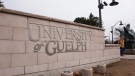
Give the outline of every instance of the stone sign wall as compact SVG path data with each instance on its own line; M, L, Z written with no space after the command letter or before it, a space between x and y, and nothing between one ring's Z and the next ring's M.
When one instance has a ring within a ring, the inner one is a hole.
M106 45L105 47L104 34L104 29L92 26L76 23L62 20L43 16L28 13L7 9L0 9L0 76L12 76L16 75L21 76L36 76L40 75L49 76L60 76L61 71L68 70L74 71L78 71L87 66L88 67L92 67L97 65L98 64L106 64L120 60L119 49L119 45Z

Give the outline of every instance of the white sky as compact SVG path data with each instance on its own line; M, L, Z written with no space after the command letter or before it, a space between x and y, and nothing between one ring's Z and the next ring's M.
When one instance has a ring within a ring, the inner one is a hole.
M75 21L73 20L77 17L87 17L88 19L89 14L92 13L95 15L93 16L99 16L98 5L98 0L2 0L0 1L4 1L5 8L12 9L25 12L37 14L50 17L56 18L69 21ZM129 23L131 27L131 29L135 30L135 11L134 6L135 8L135 0L115 0L120 4L116 6L109 6L109 5L104 7L104 9L102 9L102 19L104 24L103 24L105 31L106 29L105 33L106 37L107 35L108 37L111 30L111 26L116 25L114 24L120 20L122 20L123 24L127 24ZM112 2L112 0L104 0L102 1L106 1L108 4ZM117 27L119 26L119 22L116 26Z

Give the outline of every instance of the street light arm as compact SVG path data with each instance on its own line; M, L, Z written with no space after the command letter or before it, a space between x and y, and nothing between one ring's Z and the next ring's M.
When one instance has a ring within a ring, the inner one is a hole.
M113 27L112 25L112 45L113 43L113 31L114 27L118 24L117 23L120 22L120 25L123 25L121 21L119 21L118 21Z
M112 29L115 27L118 22L122 22L120 21L118 21L113 27L112 25Z

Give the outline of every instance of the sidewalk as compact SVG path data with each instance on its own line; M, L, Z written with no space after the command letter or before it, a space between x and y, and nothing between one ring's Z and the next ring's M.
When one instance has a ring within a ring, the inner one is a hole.
M122 59L135 59L135 55L125 55L123 56L119 57Z

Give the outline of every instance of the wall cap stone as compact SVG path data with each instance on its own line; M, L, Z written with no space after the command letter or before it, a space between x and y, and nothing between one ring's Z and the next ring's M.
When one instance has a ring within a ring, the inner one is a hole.
M105 47L120 47L120 44L105 44Z
M124 50L131 51L135 51L135 49L126 49Z
M14 10L4 8L0 8L0 12L13 14L18 15L29 17L41 19L46 20L57 22L68 24L79 26L84 27L86 27L99 30L104 31L105 29L97 27L84 24L78 23L73 22L59 19L49 17L45 16L43 16L35 14L28 13Z

